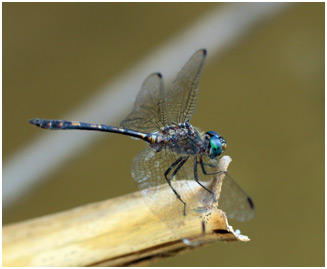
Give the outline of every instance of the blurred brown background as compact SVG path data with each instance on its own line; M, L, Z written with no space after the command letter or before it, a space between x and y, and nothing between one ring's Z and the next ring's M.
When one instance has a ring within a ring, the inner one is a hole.
M199 99L192 123L204 130L216 130L228 140L228 153L233 159L229 172L252 197L256 206L256 216L250 223L230 223L252 239L249 243L218 243L154 264L164 266L323 266L325 251L324 180L324 3L296 3L267 22L260 24L239 42L225 51L223 57L213 58L205 66L201 81ZM4 169L7 160L44 131L30 126L26 120L35 117L60 119L74 107L86 100L108 81L121 73L168 39L181 31L211 8L224 4L174 3L149 4L127 3L85 3L81 4L61 3L4 3L3 8L3 160ZM3 224L9 223L47 214L136 191L129 169L132 159L145 145L122 136L106 134L101 140L42 181L37 188L23 196L12 206L3 210ZM75 136L84 135L78 131Z

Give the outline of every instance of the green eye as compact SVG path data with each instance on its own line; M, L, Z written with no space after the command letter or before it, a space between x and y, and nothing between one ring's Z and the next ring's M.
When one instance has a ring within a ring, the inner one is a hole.
M210 144L209 153L209 157L212 159L218 157L222 152L222 144L220 140L217 136L214 136L210 138Z

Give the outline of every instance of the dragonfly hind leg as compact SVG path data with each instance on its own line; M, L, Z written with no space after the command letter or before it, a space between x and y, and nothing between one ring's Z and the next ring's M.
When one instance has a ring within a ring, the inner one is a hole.
M175 161L166 171L164 174L166 180L172 190L178 199L183 203L184 207L183 214L186 215L186 204L183 200L180 195L175 189L172 185L171 182L177 173L185 163L188 159L190 157L181 157ZM176 165L178 165L177 167L169 178L167 176L169 173Z
M194 177L196 182L203 188L211 194L212 194L213 198L213 199L216 203L217 201L215 197L215 194L210 190L203 185L199 180L198 178L197 167L198 163L197 158L196 156L194 159ZM203 163L201 158L200 157L201 166L203 166ZM203 171L203 168L202 169Z

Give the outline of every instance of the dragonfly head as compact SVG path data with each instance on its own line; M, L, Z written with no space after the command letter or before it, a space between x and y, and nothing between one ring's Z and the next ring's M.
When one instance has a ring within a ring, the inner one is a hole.
M212 159L213 159L219 156L226 150L227 146L226 140L221 136L215 132L213 131L208 131L206 134L206 139L209 141L207 151L209 157Z

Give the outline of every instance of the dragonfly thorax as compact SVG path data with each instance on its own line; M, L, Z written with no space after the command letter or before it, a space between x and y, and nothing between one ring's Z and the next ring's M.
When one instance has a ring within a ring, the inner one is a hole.
M163 139L155 145L151 145L156 151L160 150L165 147L170 148L174 152L178 154L187 155L192 155L201 154L204 150L203 145L203 141L200 137L198 132L191 124L187 123L182 123L178 124L175 124L163 127L159 133Z
M175 124L163 127L162 130L162 134L170 138L175 138L186 139L184 138L188 137L196 136L197 131L196 130L191 124L187 123L178 123L180 124Z

